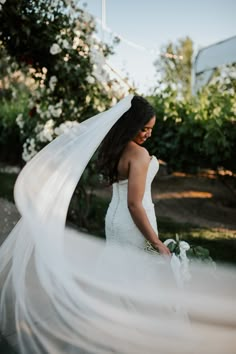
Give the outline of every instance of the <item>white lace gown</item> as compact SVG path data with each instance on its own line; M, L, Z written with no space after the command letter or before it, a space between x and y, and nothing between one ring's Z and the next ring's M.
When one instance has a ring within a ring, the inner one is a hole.
M146 240L143 235L135 224L129 211L127 202L128 184L128 180L126 179L113 184L112 189L113 187L112 199L108 208L105 220L106 238L108 244L115 243L125 246L138 247L136 248L144 249ZM156 157L153 155L150 159L146 180L145 190L142 202L150 222L154 230L158 233L154 206L151 194L151 184L159 168L159 163Z

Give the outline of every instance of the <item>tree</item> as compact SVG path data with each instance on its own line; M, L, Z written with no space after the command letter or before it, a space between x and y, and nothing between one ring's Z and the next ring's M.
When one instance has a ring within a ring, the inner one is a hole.
M160 57L154 62L157 72L159 75L161 84L165 86L169 86L173 89L177 91L180 97L185 98L190 97L191 93L191 74L192 66L193 44L192 40L188 37L179 40L176 44L170 42L162 47Z

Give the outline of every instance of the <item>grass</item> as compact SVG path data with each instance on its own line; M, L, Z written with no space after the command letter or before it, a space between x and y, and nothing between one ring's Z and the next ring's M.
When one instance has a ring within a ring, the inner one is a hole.
M230 263L236 265L236 259L235 255L236 251L236 230L228 230L206 228L198 227L194 225L183 223L179 223L175 222L168 218L158 218L158 226L160 234L161 239L164 240L168 238L174 238L177 233L181 239L187 241L191 245L198 245L209 249L211 257L216 261Z
M17 176L16 174L4 173L0 172L0 197L3 198L4 198L12 202L14 201L13 194L13 189Z
M9 344L4 337L0 334L0 353L5 354L17 354L17 353Z

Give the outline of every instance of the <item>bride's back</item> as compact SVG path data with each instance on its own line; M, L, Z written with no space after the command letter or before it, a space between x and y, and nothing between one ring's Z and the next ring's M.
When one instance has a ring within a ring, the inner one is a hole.
M144 148L131 141L127 145L122 154L120 158L117 166L118 178L119 181L124 180L129 178L129 173L130 167L132 164L132 162L136 161L140 155L141 154L147 154L147 150Z

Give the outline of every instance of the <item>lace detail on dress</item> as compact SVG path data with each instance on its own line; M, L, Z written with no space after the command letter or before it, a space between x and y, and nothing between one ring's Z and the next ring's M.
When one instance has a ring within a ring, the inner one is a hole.
M113 192L112 199L108 208L105 221L107 242L115 242L121 244L121 245L138 247L143 249L145 245L145 238L135 224L129 211L127 201L128 183L128 179L122 180L113 184ZM157 226L154 206L151 195L151 184L159 168L159 163L155 156L151 156L150 163L148 169L144 194L142 203L147 213L150 222L155 231L157 232Z

